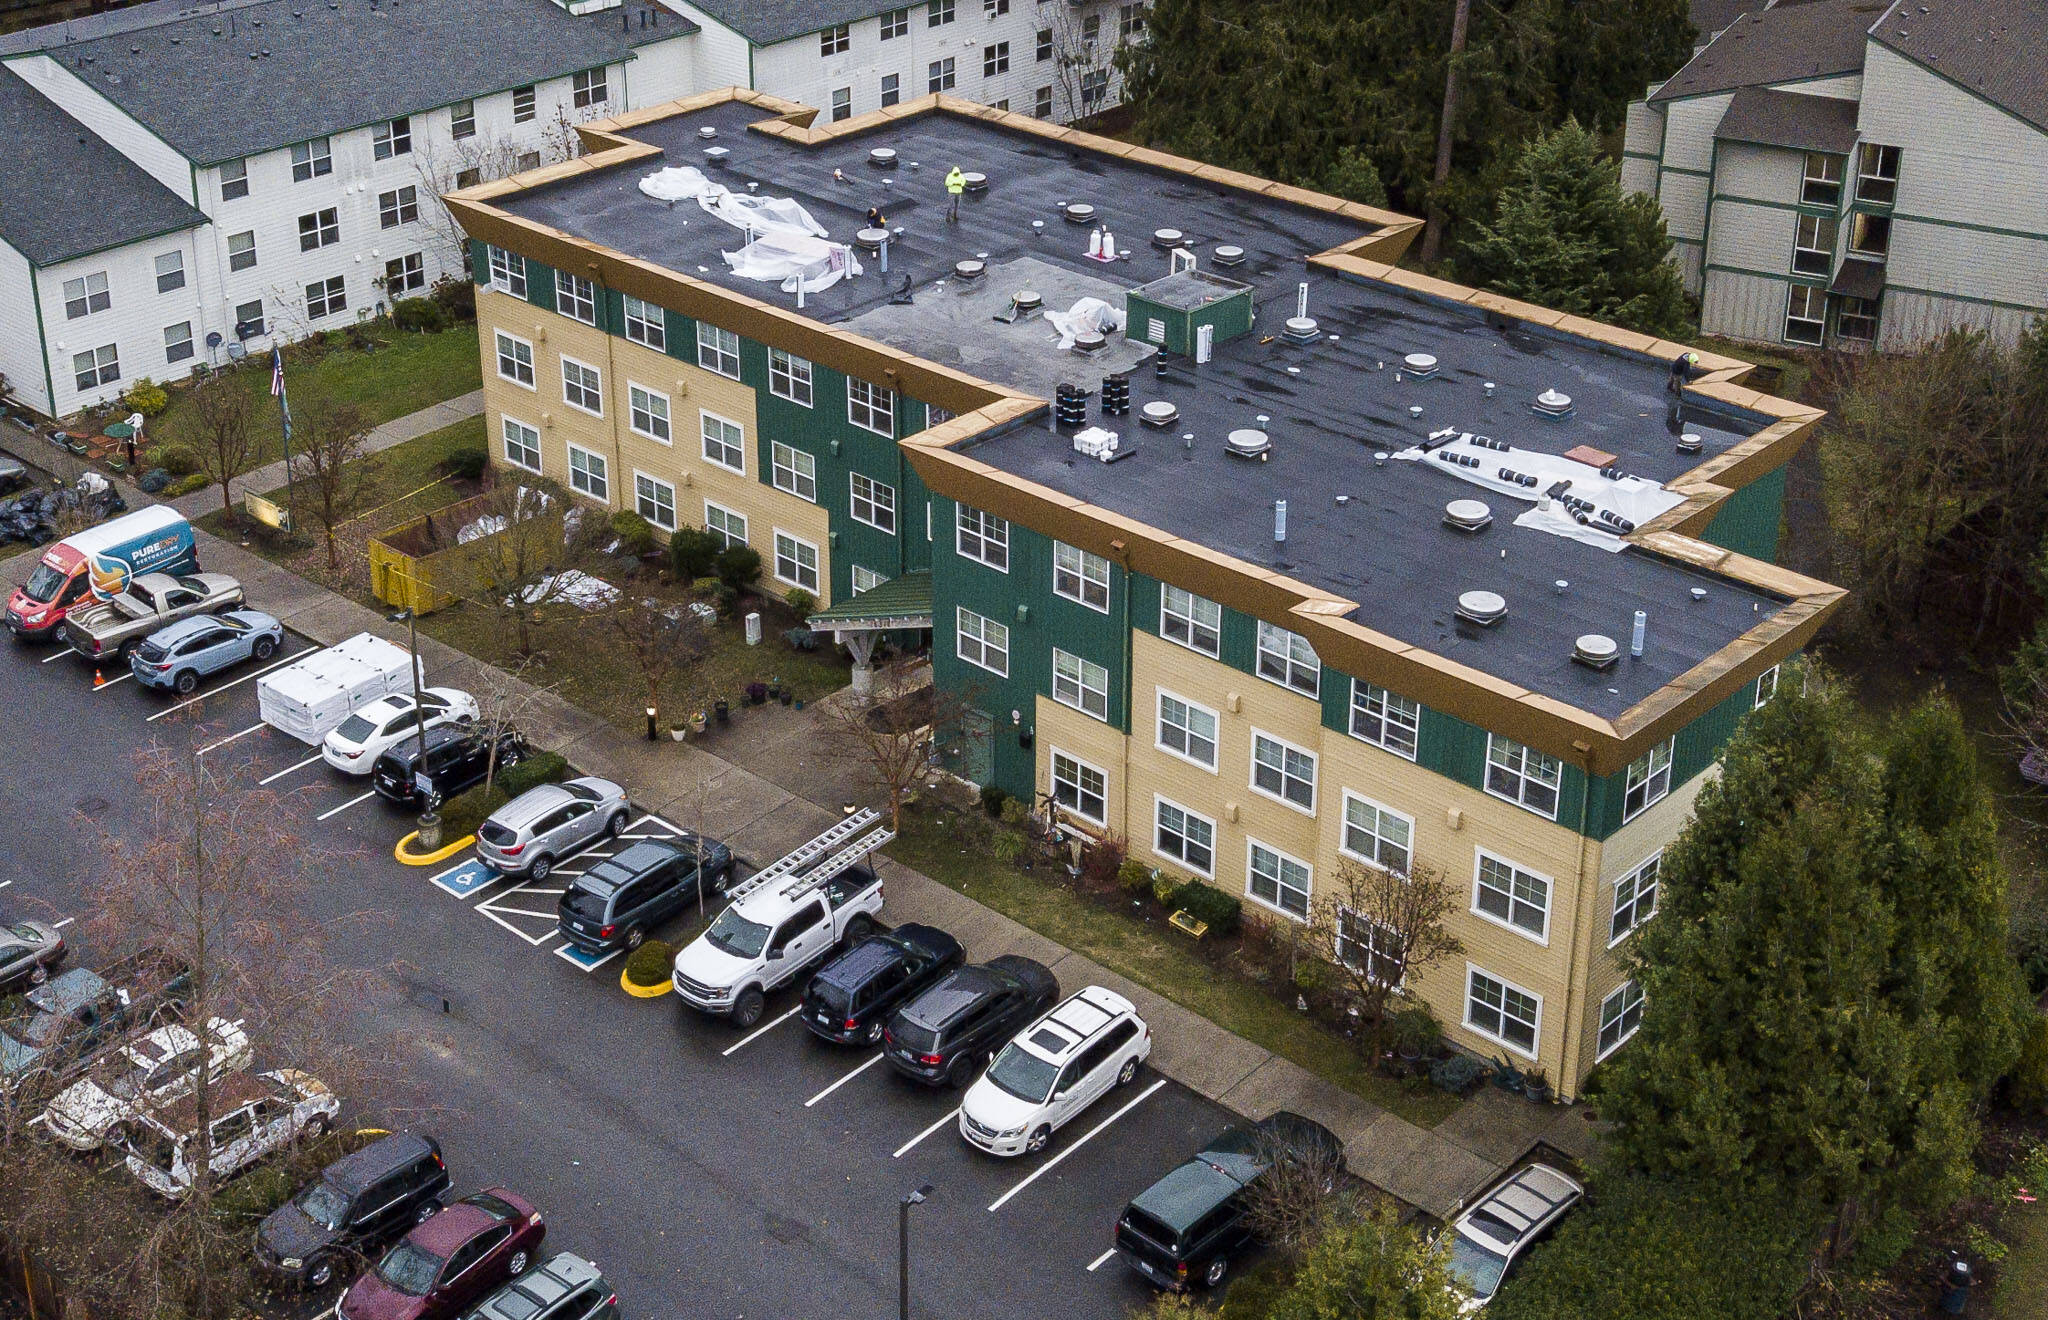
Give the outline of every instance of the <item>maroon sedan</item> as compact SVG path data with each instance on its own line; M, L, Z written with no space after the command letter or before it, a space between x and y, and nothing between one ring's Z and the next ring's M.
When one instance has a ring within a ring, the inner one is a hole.
M475 1299L526 1271L546 1233L541 1214L505 1188L492 1188L463 1198L415 1227L374 1266L351 1285L337 1306L339 1320L434 1320L455 1314Z

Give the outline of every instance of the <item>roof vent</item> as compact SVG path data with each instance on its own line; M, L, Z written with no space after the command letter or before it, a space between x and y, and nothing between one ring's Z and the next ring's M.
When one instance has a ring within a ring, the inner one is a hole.
M1168 401L1156 400L1144 404L1140 411L1140 419L1143 424L1154 427L1163 428L1171 426L1178 420L1179 414L1176 405Z
M869 164L877 168L893 168L897 161L897 154L894 149L883 147L878 147L870 150L867 159Z
M1416 379L1430 379L1438 373L1438 359L1433 355L1418 352L1405 355L1403 361L1404 369Z
M722 166L729 155L729 149L721 146L713 146L705 149L703 155L715 166Z
M983 277L986 272L986 263L981 260L970 259L956 262L954 272L959 279L970 282L978 280Z
M986 192L988 187L988 176L982 172L967 172L963 174L965 191L972 193L979 193Z
M1283 336L1293 342L1306 344L1314 342L1320 337L1318 323L1314 318L1305 316L1289 317L1284 324Z
M1231 431L1226 438L1227 453L1240 459L1266 461L1271 448L1271 440L1267 432L1252 428L1239 428Z
M717 138L717 130L715 126L705 125L698 128L698 138L705 140L710 140Z
M1099 331L1084 329L1076 334L1073 346L1075 351L1085 354L1093 354L1103 351L1107 343L1105 336Z
M1068 223L1079 225L1094 224L1098 212L1094 205L1082 202L1070 203L1063 208L1063 216Z
M1573 401L1569 396L1551 387L1539 394L1531 406L1534 411L1541 415L1560 419L1570 416L1574 410Z
M1217 266L1232 267L1242 264L1246 258L1244 248L1234 245L1220 245L1214 249L1212 264Z
M1676 444L1677 452L1688 454L1700 453L1703 447L1703 439L1700 434L1691 432L1681 433Z
M1153 246L1168 250L1181 246L1186 239L1182 230L1168 227L1155 230L1151 239Z
M855 235L855 244L864 250L875 253L890 236L888 229L876 227L877 228L860 228Z
M1042 305L1042 296L1034 290L1024 289L1013 294L1012 303L1019 313L1024 313L1040 309Z
M1576 638L1572 657L1573 661L1598 671L1603 671L1612 667L1619 661L1619 647L1615 640L1602 634L1585 634Z
M1507 603L1502 596L1488 591L1476 590L1462 593L1458 598L1456 613L1459 618L1482 627L1491 627L1504 618L1507 610Z
M1482 501L1467 499L1452 500L1446 505L1442 521L1445 525L1466 533L1477 533L1489 525L1493 519L1489 506Z

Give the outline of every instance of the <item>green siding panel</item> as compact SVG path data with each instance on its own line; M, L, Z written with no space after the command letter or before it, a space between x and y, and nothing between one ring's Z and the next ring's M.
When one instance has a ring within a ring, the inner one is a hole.
M527 300L537 307L550 312L555 311L555 269L529 258L524 258L527 278Z
M1780 467L1737 491L1730 497L1707 527L1703 540L1764 561L1775 561L1779 540L1786 482L1786 468Z
M488 247L482 240L470 239L468 243L470 264L473 281L479 285L486 285L490 282Z
M1674 790L1712 767L1744 717L1754 708L1756 687L1752 681L1674 735L1672 783ZM1586 833L1597 839L1607 839L1622 827L1626 772L1596 779L1591 791Z

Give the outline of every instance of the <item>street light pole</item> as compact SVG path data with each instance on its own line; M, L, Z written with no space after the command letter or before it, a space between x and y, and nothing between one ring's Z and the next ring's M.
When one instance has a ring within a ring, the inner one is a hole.
M407 623L417 745L415 779L423 772L426 762L426 746L421 667L417 643L416 610L410 606L386 615L388 621L396 623L402 621ZM435 795L431 791L422 798L423 811L418 819L423 831L439 822L435 812Z
M935 1189L927 1182L914 1191L902 1197L899 1203L899 1320L910 1320L909 1246L909 1211L912 1206L923 1203Z

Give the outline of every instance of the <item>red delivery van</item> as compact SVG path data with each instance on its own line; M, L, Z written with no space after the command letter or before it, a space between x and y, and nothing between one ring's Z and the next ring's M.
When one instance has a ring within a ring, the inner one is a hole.
M125 590L131 575L155 572L189 572L198 569L194 532L185 517L170 506L152 506L120 517L51 544L45 550L27 583L10 594L4 618L7 629L18 639L54 638L69 609L83 601L109 598Z

